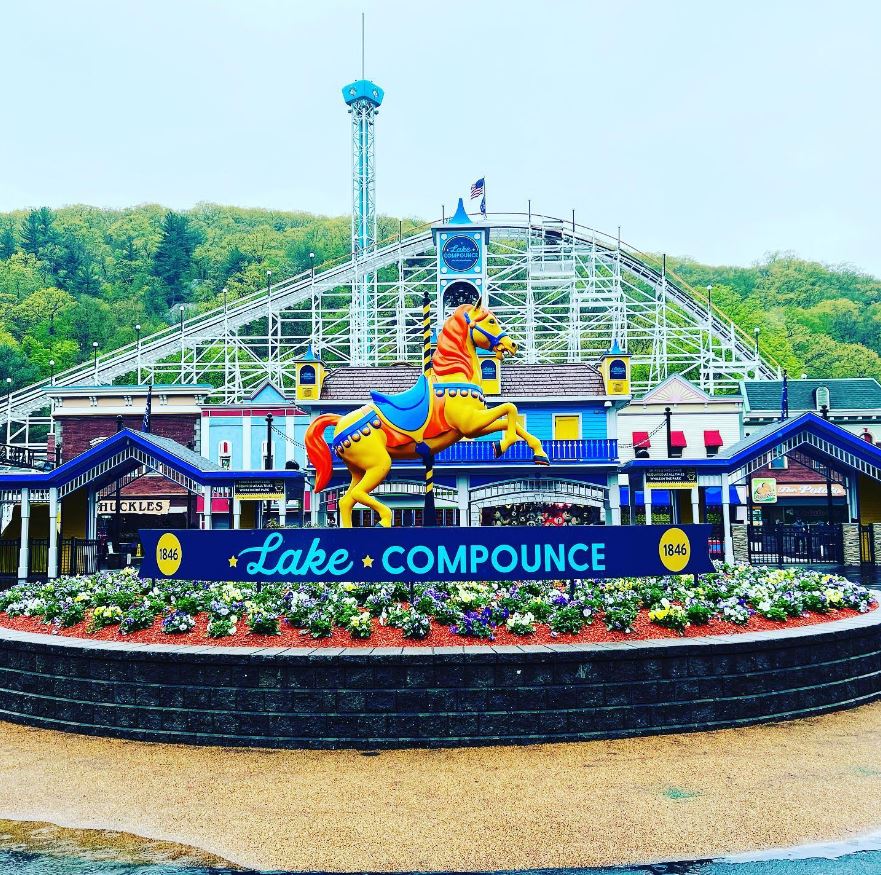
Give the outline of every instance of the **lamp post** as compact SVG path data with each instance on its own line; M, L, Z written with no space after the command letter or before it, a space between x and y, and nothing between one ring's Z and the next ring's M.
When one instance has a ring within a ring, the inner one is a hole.
M184 314L185 308L182 303L179 307L180 333L181 356L180 361L180 383L184 383Z
M756 326L754 329L755 345L755 357L758 362L759 356L759 343L760 327Z
M272 270L266 269L267 293L267 363L271 365L272 353L272 291L271 282ZM271 368L269 372L271 375Z
M11 406L12 378L8 377L6 378L7 396L7 410L6 433L5 443L8 445L11 441Z
M264 458L264 469L268 471L272 469L273 465L272 425L273 420L273 416L271 413L266 415L266 452ZM269 520L269 516L271 507L271 501L267 500L265 504L263 526L265 527Z
M98 380L98 349L99 345L97 341L93 341L92 345L93 349L94 359L94 381L97 386Z
M55 385L55 364L56 364L54 359L49 359L50 373L50 385Z
M315 252L309 251L310 265L310 279L311 289L312 311L312 329L313 343L317 338L316 326L320 326L320 315L315 290Z
M142 380L141 365L141 333L142 327L139 322L135 327L137 338L137 382L140 386Z

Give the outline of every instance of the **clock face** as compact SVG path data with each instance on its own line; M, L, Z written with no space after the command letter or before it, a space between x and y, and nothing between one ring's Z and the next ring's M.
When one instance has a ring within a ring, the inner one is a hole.
M444 263L450 270L458 273L471 270L479 260L480 250L476 242L465 235L457 235L449 238L444 244L442 250L442 258Z

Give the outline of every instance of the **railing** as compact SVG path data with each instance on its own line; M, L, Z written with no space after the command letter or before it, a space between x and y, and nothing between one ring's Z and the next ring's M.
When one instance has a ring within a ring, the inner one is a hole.
M6 466L42 470L57 466L57 458L50 460L48 453L44 450L40 451L22 445L0 444L0 466Z
M461 441L438 454L436 461L440 464L447 463L472 463L498 461L511 463L532 462L534 453L524 441L518 441L508 449L506 453L497 460L494 453L493 441ZM554 440L542 441L542 445L551 462L570 462L609 461L617 459L617 439L585 439L583 440Z
M100 544L98 540L92 540L74 538L63 540L60 545L59 562L59 574L75 576L85 574L93 574L98 571L100 555Z

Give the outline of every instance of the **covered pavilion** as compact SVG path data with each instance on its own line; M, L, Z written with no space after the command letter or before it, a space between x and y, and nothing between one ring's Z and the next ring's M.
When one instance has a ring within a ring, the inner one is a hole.
M170 439L144 432L124 428L57 468L46 471L0 470L0 504L11 507L15 518L6 529L17 537L17 562L14 569L2 569L7 577L16 573L19 580L38 574L31 552L32 545L38 538L45 551L45 573L50 579L59 576L60 545L67 545L74 568L65 570L96 570L84 562L77 568L76 556L77 540L93 543L97 532L98 493L108 485L139 476L145 470L153 471L185 488L191 494L202 497L205 509L203 527L212 528L212 499L216 497L231 499L231 528L242 528L243 494L253 502L265 497L263 485L270 480L272 490L293 488L302 489L304 474L299 470L229 470ZM285 501L279 502L283 525Z
M727 563L735 559L731 521L731 486L745 484L751 475L781 456L790 456L824 474L830 483L833 479L845 486L850 523L865 526L872 523L881 523L881 448L812 412L807 412L795 418L776 421L757 428L747 437L710 458L682 460L676 459L656 460L634 459L623 466L632 483L641 483L645 493L646 523L651 524L652 488L674 489L681 497L690 496L690 502L678 502L679 522L702 522L702 490L719 490L722 508L724 557Z

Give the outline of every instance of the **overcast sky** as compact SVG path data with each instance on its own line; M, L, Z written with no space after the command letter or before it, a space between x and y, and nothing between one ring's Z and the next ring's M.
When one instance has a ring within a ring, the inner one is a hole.
M202 201L341 214L350 212L349 119L339 89L360 75L360 11L367 12L366 74L387 91L377 125L377 201L381 213L434 219L480 176L486 176L489 211L524 211L529 197L536 212L567 217L574 207L579 222L622 236L634 246L719 263L749 264L772 250L793 250L804 258L848 263L881 276L881 59L881 2L791 0L534 2L484 0L458 3L235 0L58 0L3 3L3 123L0 129L0 209L79 203L118 207L153 201L181 209Z

